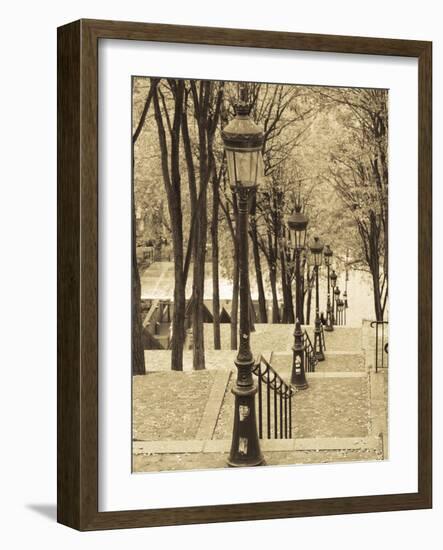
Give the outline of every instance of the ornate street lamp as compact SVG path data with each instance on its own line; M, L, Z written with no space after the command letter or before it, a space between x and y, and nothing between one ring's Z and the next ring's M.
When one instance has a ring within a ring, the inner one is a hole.
M344 300L340 299L338 299L337 302L337 313L338 323L339 325L343 325L344 323Z
M341 292L338 286L336 286L334 290L335 302L335 308L336 306L335 313L335 323L336 325L340 325L341 324L340 321L338 313L339 313L339 309L340 294Z
M299 390L306 389L308 385L305 374L305 353L303 339L303 334L299 320L297 317L295 325L293 353L293 357L291 377L291 384Z
M347 291L349 278L349 250L348 248L346 254L345 275L345 290L343 294L344 306L344 323L346 326L346 311L349 307L348 302L348 295Z
M296 287L295 314L296 323L295 325L291 382L297 389L306 389L308 386L305 375L303 334L301 330L300 320L303 318L303 306L300 263L301 255L305 248L306 240L306 231L309 220L301 210L300 192L294 204L294 208L287 222L289 230L291 247L294 251L295 261L295 283Z
M301 254L305 247L306 239L306 232L309 220L301 210L300 194L295 202L293 210L287 221L290 237L290 243L291 247L294 251L295 257L295 273L296 289L295 312L295 318L301 321L303 318L303 314L302 310L303 306L302 301L301 283L300 262Z
M326 245L323 252L325 263L327 267L327 303L326 311L327 313L326 318L326 322L325 331L333 331L332 307L331 303L330 290L330 268L332 260L333 252L328 244Z
M320 239L316 236L310 244L310 249L314 265L315 272L316 292L316 315L315 320L314 343L314 349L318 361L321 361L325 359L323 349L321 323L319 311L319 277L318 272L322 262L322 257L324 246Z
M330 276L330 280L332 291L332 323L334 326L335 322L335 289L337 281L337 275L334 269L332 272Z
M238 204L239 274L240 313L239 336L239 347L235 364L237 368L237 378L232 391L235 397L234 421L231 448L228 460L230 467L263 465L264 459L260 447L257 428L255 408L255 397L257 390L253 380L252 372L254 361L250 346L249 296L248 243L248 207L250 198L263 178L263 167L262 148L264 139L263 130L250 118L250 106L247 101L245 86L240 87L240 100L235 107L235 117L222 131L222 137L226 154L229 178L232 190L237 194Z

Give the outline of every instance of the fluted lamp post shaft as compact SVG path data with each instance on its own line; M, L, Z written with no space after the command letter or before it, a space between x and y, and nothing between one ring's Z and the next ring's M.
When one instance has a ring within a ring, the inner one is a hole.
M303 334L299 319L296 319L294 335L293 356L291 379L291 385L299 390L306 389L308 385L305 374L305 355L303 339Z
M293 356L291 378L291 384L298 389L306 389L308 386L305 375L305 360L303 337L300 321L303 317L303 300L301 284L301 275L300 262L301 254L305 248L306 240L306 232L309 221L305 214L301 210L300 192L295 202L294 209L291 215L288 219L288 224L292 246L295 256L295 283L296 287L295 320L296 318L294 337Z
M315 319L314 342L314 350L318 361L323 361L325 358L323 348L322 330L319 307L319 268L322 263L322 257L324 246L321 240L316 235L310 245L310 250L313 257L315 273L316 295L316 314Z
M334 330L333 327L333 317L331 300L330 289L330 269L333 252L328 244L324 248L323 254L326 267L327 265L327 298L326 317L326 321L325 330L330 332Z
M337 275L334 269L332 272L330 276L330 280L332 293L332 305L331 310L332 316L331 314L332 320L332 325L336 324L335 311L335 291L337 280Z

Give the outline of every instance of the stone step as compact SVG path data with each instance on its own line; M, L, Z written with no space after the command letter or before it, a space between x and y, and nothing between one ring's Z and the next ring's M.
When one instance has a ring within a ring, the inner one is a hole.
M341 376L325 377L320 373L308 376L309 387L304 390L297 391L292 400L292 415L293 437L297 438L336 437L365 437L369 435L369 390L368 377L363 373L336 373ZM234 398L230 390L234 381L235 377L231 377L220 412L213 439L224 439L229 437L232 431L234 404ZM273 421L274 408L271 399L271 433L275 432ZM283 372L277 371L287 381L290 373L289 368ZM263 387L263 407L266 408L266 389ZM266 418L266 410L262 413L264 423Z
M361 328L347 327L334 327L333 332L324 332L325 337L326 351L329 352L334 352L338 351L343 352L353 352L360 353L362 350L362 333ZM314 331L314 327L306 327L313 344Z
M363 353L347 352L331 352L327 351L325 354L325 360L318 363L315 370L316 373L327 372L333 373L360 372L365 372L365 365ZM287 369L288 365L292 365L292 353L286 352L274 352L271 356L271 364L279 374L282 369Z
M293 334L294 330L294 326L283 324L263 324L257 323L255 326L255 331L251 333L251 348L254 356L265 351L280 350L290 350L293 344L294 338ZM231 329L230 324L220 324L221 340L221 349L226 350L231 350L230 341ZM213 349L213 328L212 324L204 324L205 349Z
M227 441L223 448L228 450L223 452L179 453L149 454L133 454L133 466L134 472L147 472L193 470L198 469L203 470L227 467L228 452L231 442ZM264 450L265 466L285 465L318 464L351 462L363 462L383 460L383 452L376 449L362 449L352 450L347 449L341 450L306 450L274 451Z
M251 333L251 347L254 354L265 351L290 351L294 342L294 326L285 324L265 324L255 323L255 331ZM330 332L325 332L326 351L337 352L349 352L360 353L362 350L362 333L361 328L347 327L335 327L334 331ZM221 336L221 349L230 350L230 324L221 324L220 328ZM205 349L213 349L213 328L212 324L204 324ZM302 327L308 332L313 344L314 342L314 326L310 325Z
M264 452L299 451L329 451L368 450L381 451L382 443L380 437L374 437L352 437L304 438L282 439L264 439L260 440L260 446ZM206 440L197 439L181 441L177 440L151 441L138 440L133 442L133 454L137 455L142 454L196 453L226 453L230 450L231 443L231 439L217 440L212 439Z
M235 365L234 361L237 355L237 351L233 350L205 350L205 364L206 370L235 370ZM145 358L146 372L160 372L171 371L171 350L145 350L144 354ZM183 368L185 372L193 371L193 351L183 351ZM271 352L266 352L262 354L269 363Z
M365 373L364 359L361 354L354 353L326 352L326 360L317 364L315 375L321 373L333 375L359 373ZM237 355L237 351L233 350L205 350L205 365L208 370L222 369L235 370L235 366L234 361ZM145 350L145 359L146 369L148 372L171 371L171 350ZM277 352L265 351L261 354L275 369L283 378L289 378L292 364L292 352ZM190 350L183 353L183 365L185 371L193 371L193 352Z

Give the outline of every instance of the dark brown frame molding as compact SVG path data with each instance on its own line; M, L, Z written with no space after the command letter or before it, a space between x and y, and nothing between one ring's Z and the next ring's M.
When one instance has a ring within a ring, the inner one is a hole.
M95 20L80 20L58 28L58 479L58 522L80 530L90 530L325 515L430 508L432 502L432 181L432 42L418 41L182 26ZM98 200L98 41L104 38L311 51L416 57L419 65L419 133L418 200L419 234L418 261L419 268L418 433L418 493L240 504L108 512L98 512L98 227L97 222Z

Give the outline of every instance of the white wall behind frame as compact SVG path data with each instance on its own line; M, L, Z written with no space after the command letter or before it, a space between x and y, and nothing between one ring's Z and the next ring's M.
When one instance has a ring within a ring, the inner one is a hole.
M5 4L2 11L5 22L2 34L2 73L1 102L3 155L0 169L2 173L0 220L3 253L1 334L2 396L0 403L2 431L1 479L2 544L14 548L24 548L44 542L46 549L95 549L101 544L111 550L131 547L213 549L225 549L227 545L239 543L263 550L275 547L277 539L308 548L326 548L330 550L372 550L380 548L439 548L443 516L441 464L443 460L443 405L438 396L443 384L441 368L434 368L434 451L435 461L434 510L188 526L154 529L122 530L81 534L58 525L54 521L56 453L55 334L56 236L55 193L56 129L56 26L83 17L318 33L434 40L434 141L436 153L443 149L443 114L440 99L443 95L443 40L441 32L441 3L433 0L390 2L375 0L359 5L353 0L294 2L275 0L270 4L253 1L224 0L221 6L202 0L151 2L111 0L78 0L74 3L42 0L38 2L21 1ZM434 280L443 281L443 222L440 213L443 204L442 186L435 184L434 259ZM23 314L30 306L39 319L27 333L26 347L23 342ZM442 357L442 316L435 315L435 358ZM436 182L443 181L443 164L440 155L434 154L434 177ZM441 311L443 304L441 284L434 287L435 311Z

